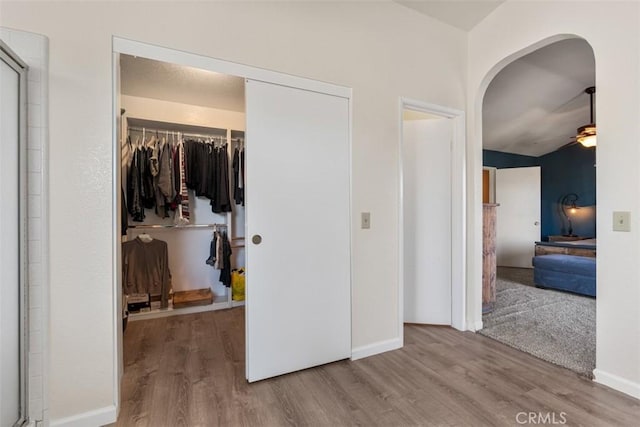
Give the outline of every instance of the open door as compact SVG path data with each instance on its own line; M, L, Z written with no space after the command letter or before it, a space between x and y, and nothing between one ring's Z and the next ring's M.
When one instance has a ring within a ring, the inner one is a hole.
M247 255L246 373L248 381L255 381L347 358L351 356L350 243L350 191L349 102L346 98L247 79L245 92L247 121L246 148L246 217Z
M433 118L422 120L405 120L403 124L403 204L404 228L404 322L411 323L452 325L452 173L451 169L453 128L453 120L446 118Z
M531 167L500 169L496 170L496 203L500 204L497 213L496 233L497 265L509 267L532 268L532 258L534 254L534 242L540 240L541 183L540 176L540 166Z

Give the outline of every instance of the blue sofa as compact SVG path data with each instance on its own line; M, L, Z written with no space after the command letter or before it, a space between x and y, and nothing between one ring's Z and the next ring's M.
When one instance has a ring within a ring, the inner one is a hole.
M596 296L596 259L594 258L571 255L557 254L547 254L533 257L534 275L534 282L537 287L556 289L594 297Z

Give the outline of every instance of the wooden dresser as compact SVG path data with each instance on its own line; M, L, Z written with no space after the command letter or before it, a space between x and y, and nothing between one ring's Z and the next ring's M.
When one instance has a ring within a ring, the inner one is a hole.
M497 274L496 241L496 222L497 214L496 209L499 204L485 203L483 206L483 260L482 283L482 314L490 312L494 309L496 298L496 278Z
M535 256L554 254L559 254L580 256L596 258L596 249L588 247L581 247L567 244L562 246L562 242L551 242L556 244L554 245L545 242L535 242Z
M587 237L582 236L572 235L573 236L561 235L549 235L548 238L550 242L554 242L573 241L582 240L586 238Z

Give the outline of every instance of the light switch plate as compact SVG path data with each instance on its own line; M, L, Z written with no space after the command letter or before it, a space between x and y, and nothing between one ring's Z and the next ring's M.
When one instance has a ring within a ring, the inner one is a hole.
M617 211L613 213L613 231L619 231L630 232L630 212L626 211Z
M370 219L370 213L368 212L362 212L361 215L361 228L364 229L370 229L371 224Z

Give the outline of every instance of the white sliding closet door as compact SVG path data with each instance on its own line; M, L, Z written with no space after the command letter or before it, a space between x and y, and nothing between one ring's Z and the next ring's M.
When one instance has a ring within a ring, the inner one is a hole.
M350 245L350 193L349 102L346 98L256 81L248 80L246 85L247 143L246 153L247 301L247 339L246 358L247 380L255 381L347 358L351 356Z

